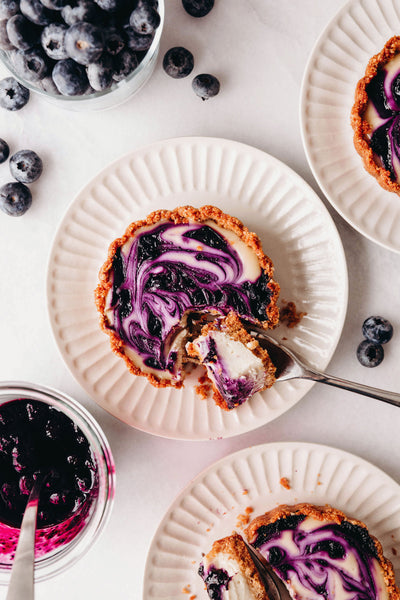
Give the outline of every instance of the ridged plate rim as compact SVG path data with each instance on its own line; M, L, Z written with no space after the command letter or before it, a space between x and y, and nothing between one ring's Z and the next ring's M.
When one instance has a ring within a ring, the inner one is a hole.
M147 557L144 575L143 600L175 600L186 590L187 594L200 600L208 598L197 569L203 553L208 553L214 540L242 530L237 521L248 507L253 508L250 519L281 504L304 502L319 505L328 504L365 523L371 533L381 541L385 555L393 564L395 569L400 569L400 554L396 549L400 540L400 488L398 483L377 467L355 455L340 449L318 444L295 442L276 442L242 449L217 461L204 470L187 485L168 508L153 537ZM288 479L290 489L285 489L280 480L284 477Z
M349 0L328 23L319 36L310 54L303 76L300 97L300 120L303 145L310 168L320 188L335 210L357 231L373 242L396 253L400 253L400 200L397 195L381 188L373 176L367 173L353 145L353 131L350 124L350 114L354 101L356 84L364 74L369 59L381 50L388 39L400 32L400 2L396 0ZM339 54L337 60L329 56L330 52ZM328 128L331 122L331 136L324 128ZM369 27L365 26L364 20L369 22Z
M310 312L296 328L284 330L287 343L310 359L316 368L325 368L337 345L346 313L348 292L347 269L342 243L335 226L325 206L307 183L286 165L264 152L241 143L217 138L186 137L160 141L131 152L106 167L79 192L69 207L57 230L49 257L47 280L47 304L51 327L57 345L70 371L92 399L116 417L134 427L153 434L176 439L203 440L232 436L254 429L275 418L299 401L312 386L312 382L298 381L279 383L270 390L256 395L247 403L234 411L226 412L215 406L213 401L203 401L194 394L194 386L189 382L180 390L166 388L159 390L150 385L145 378L131 376L122 361L111 352L108 337L100 330L93 300L98 271L106 258L108 246L114 238L120 236L131 221L143 217L156 208L172 208L184 202L172 203L178 198L189 199L188 205L216 204L225 211L241 218L250 229L253 221L267 254L271 255L262 238L267 230L267 244L284 244L274 262L282 262L281 277L291 279L286 284L287 300L296 300L296 294L302 297ZM80 266L82 252L86 263Z

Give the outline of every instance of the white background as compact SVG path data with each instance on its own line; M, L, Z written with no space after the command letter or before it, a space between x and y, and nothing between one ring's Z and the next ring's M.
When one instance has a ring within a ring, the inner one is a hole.
M302 145L299 118L299 104L302 76L310 53L319 34L343 4L342 0L217 0L214 10L202 20L188 17L179 0L166 0L166 20L155 74L139 94L119 108L100 113L77 113L62 111L33 95L27 107L17 113L0 112L0 136L9 142L12 153L22 148L32 148L44 159L44 174L32 187L34 199L31 210L18 220L0 213L0 269L1 279L0 380L25 380L57 388L79 400L96 417L109 439L116 463L117 489L112 516L104 533L91 550L74 566L62 575L37 585L37 600L57 599L141 599L144 567L149 546L158 525L174 498L195 475L218 459L234 451L259 443L290 440L322 443L350 451L380 467L396 480L400 480L399 435L400 412L396 407L318 384L295 407L274 421L254 431L234 438L205 442L184 442L158 438L130 428L99 408L79 386L65 366L52 337L46 307L45 283L47 261L56 227L79 189L107 164L128 151L160 139L190 135L222 137L244 142L270 153L298 172L320 195L329 208L343 241L349 269L349 305L343 333L328 370L333 374L400 392L400 317L400 257L364 238L329 207L310 171ZM191 92L190 78L174 81L163 72L161 62L166 49L179 44L188 47L195 56L195 73L212 72L221 80L221 93L215 98L204 103ZM355 354L365 317L378 313L391 320L396 330L392 342L385 347L385 361L376 369L361 368ZM7 164L0 166L0 184L10 180ZM5 598L6 589L0 589L0 598Z

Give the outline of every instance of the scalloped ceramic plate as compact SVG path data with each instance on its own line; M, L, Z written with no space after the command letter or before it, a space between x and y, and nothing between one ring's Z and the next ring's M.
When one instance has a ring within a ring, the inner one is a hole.
M231 141L209 138L181 138L160 142L133 152L110 165L83 189L71 204L56 234L49 261L47 287L49 315L56 341L69 369L89 395L106 410L130 425L147 432L176 439L201 440L232 436L259 427L283 413L303 397L313 383L304 381L282 382L267 391L255 395L249 402L230 412L221 410L212 400L202 401L193 390L198 378L190 377L182 389L152 387L145 377L135 377L126 369L124 361L111 352L108 336L100 330L94 298L98 272L106 257L109 244L123 233L131 221L144 217L156 208L172 208L186 204L197 206L212 204L237 217L260 236L265 251L275 263L275 276L281 285L281 299L294 301L298 309L307 313L297 328L279 327L275 334L286 338L289 345L317 368L325 368L335 350L342 328L347 305L347 271L342 245L331 217L318 197L304 181L284 164L257 149Z
M400 486L380 470L369 463L351 454L325 446L293 442L266 444L248 448L227 456L211 466L195 478L182 492L170 507L155 534L148 555L144 577L143 600L174 600L183 597L183 589L198 600L206 600L208 597L197 571L202 555L211 549L213 541L231 534L234 529L240 531L239 521L248 507L252 509L251 518L262 514L280 504L291 504L305 502L322 505L327 504L344 511L348 516L362 520L376 537L381 541L385 555L391 560L395 569L400 569L400 499ZM290 489L285 489L279 481L284 477L289 480Z
M364 74L369 59L380 51L389 38L400 32L400 0L350 0L330 22L317 41L311 54L303 79L300 116L304 148L312 171L319 185L334 208L358 231L371 240L392 251L400 252L400 198L395 194L384 190L363 167L362 161L353 146L353 131L350 124L350 114L357 82Z

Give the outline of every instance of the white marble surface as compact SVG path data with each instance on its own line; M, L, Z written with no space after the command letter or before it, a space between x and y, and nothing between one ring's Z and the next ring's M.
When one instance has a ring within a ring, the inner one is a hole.
M146 554L158 524L176 495L199 472L219 458L246 446L273 441L305 441L321 443L350 451L375 464L400 482L399 435L400 411L393 406L317 384L304 399L280 418L254 431L235 438L206 442L182 442L159 438L131 429L98 407L77 384L60 357L49 326L45 290L46 265L55 229L78 190L110 161L135 148L159 139L189 135L214 136L234 139L258 147L285 162L309 182L329 208L343 241L349 269L349 305L343 332L328 372L376 386L400 392L400 323L399 319L400 257L365 239L332 211L313 178L302 146L298 116L301 79L310 52L320 32L343 4L342 0L279 0L217 0L214 10L205 19L192 19L183 11L180 0L166 0L166 21L157 68L151 80L139 94L121 107L99 114L63 112L34 96L20 113L0 112L0 136L10 142L11 149L32 148L42 156L46 168L40 180L32 186L35 201L27 214L17 220L0 213L1 325L0 350L0 380L26 380L58 388L79 400L98 419L110 442L116 463L117 489L113 513L106 530L92 549L78 563L63 574L37 586L37 600L77 598L141 598ZM189 78L177 81L166 76L161 67L163 53L174 44L191 48L196 60L195 72L212 71L221 81L221 94L208 102L201 102L192 92ZM380 314L393 321L395 336L386 349L385 361L376 369L363 369L354 354L361 337L361 321L370 314ZM0 183L9 180L7 165L0 166ZM6 591L0 588L0 598L5 598Z

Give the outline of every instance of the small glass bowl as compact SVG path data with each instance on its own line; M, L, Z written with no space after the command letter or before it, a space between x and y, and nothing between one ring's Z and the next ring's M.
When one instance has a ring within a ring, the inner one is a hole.
M59 410L72 420L88 440L96 469L97 479L95 492L90 499L85 502L81 510L83 514L80 524L71 533L70 518L59 524L37 529L36 538L35 581L42 581L60 573L73 564L91 547L107 523L113 503L115 488L115 468L110 448L104 434L95 420L78 402L59 392L52 389L24 382L0 382L0 406L6 402L18 399L28 399L43 402ZM19 529L0 522L0 585L8 585L11 572L13 557L19 534Z
M0 60L11 74L17 80L31 91L36 93L56 106L70 110L79 111L89 111L104 110L115 107L120 105L140 90L149 79L154 70L159 52L160 42L164 21L164 0L159 0L158 6L158 10L160 17L160 24L156 30L154 38L150 47L143 58L134 71L128 75L125 79L119 82L115 82L111 87L103 91L86 94L79 96L68 96L47 92L39 88L35 84L24 79L16 72L11 60L9 52L0 49Z

